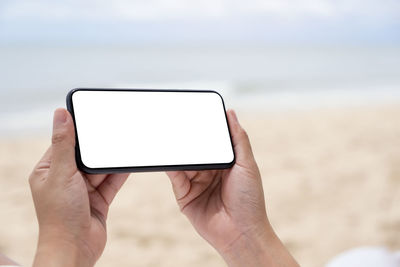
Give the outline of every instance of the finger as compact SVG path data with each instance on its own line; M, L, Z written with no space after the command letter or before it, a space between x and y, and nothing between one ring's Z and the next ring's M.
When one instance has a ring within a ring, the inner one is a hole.
M60 177L60 174L72 174L76 171L75 152L75 137L73 121L71 116L67 110L60 108L55 111L54 116L53 123L52 146L52 162L50 167L50 171L56 173L55 177Z
M185 197L190 191L191 185L190 179L184 171L169 171L171 172L166 172L171 182L173 189L173 190L175 197L178 201Z
M51 145L46 151L43 156L36 165L33 170L29 178L29 181L31 184L38 180L43 180L41 179L45 178L45 173L47 173L50 167L51 161Z
M203 170L199 171L184 171L186 175L189 179L191 181L197 177L201 175L212 176L214 176L218 170Z
M239 164L244 164L250 161L254 160L254 158L248 136L246 132L239 123L236 113L232 109L227 111L228 120L235 152L236 162Z
M106 174L88 174L84 175L86 176L88 181L92 187L97 188L104 180L108 175Z
M97 191L101 194L105 201L107 205L111 205L112 201L126 180L129 175L130 174L124 173L122 174L114 174L107 176L101 184L97 187Z
M198 176L199 171L184 171L184 172L186 175L190 180L194 178L197 174Z
M37 170L45 169L49 169L50 168L51 158L51 150L52 152L51 145L46 151L42 157L36 165L34 169Z

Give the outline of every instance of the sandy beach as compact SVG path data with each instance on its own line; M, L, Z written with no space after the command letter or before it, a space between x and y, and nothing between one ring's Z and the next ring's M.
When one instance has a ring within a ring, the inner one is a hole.
M400 105L381 106L322 109L307 111L271 113L238 113L240 121L247 130L262 174L269 218L277 233L302 266L320 267L334 256L347 249L362 246L386 246L400 251ZM196 233L183 215L178 210L169 181L164 173L148 173L144 174L132 174L111 207L108 223L108 243L102 257L96 266L176 267L180 266L209 267L226 266L219 255L204 241ZM25 266L30 266L35 251L38 229L28 183L28 177L32 168L49 144L48 136L34 137L0 138L0 251Z

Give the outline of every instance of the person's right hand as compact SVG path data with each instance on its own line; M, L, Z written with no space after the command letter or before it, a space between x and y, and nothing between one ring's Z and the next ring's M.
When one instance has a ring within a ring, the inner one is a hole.
M227 112L230 129L236 157L236 162L232 168L223 170L181 171L167 172L173 186L174 193L181 210L188 218L198 233L216 249L230 266L298 266L294 260L275 234L267 218L261 177L253 155L248 136L237 120L236 114L232 110Z
M70 113L64 109L57 109L54 114L52 143L50 147L34 169L29 179L39 225L39 235L38 246L33 266L37 267L42 266L60 266L93 266L103 252L107 238L106 223L109 207L117 193L127 178L129 174L108 174L90 175L82 173L78 170L75 159L75 134L73 120Z

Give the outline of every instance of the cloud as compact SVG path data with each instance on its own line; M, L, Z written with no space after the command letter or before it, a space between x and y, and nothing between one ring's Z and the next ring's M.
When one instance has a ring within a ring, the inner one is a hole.
M400 43L400 0L228 0L68 0L0 0L0 43L42 43L53 42L57 43L98 42L132 43L149 42L155 43L176 42L198 43L229 42L275 42L279 43L304 42L323 42L328 43L345 41L358 43L372 42Z
M197 20L213 18L218 19L227 19L241 17L264 16L279 19L301 20L311 18L317 18L334 19L344 17L356 17L368 20L373 19L400 20L400 1L396 0L249 0L245 1L241 0L117 0L110 1L102 0L66 0L62 1L44 0L14 0L10 1L4 0L0 8L0 16L4 20L35 19L46 20L68 20L72 19L87 20L120 20L143 21L178 20Z

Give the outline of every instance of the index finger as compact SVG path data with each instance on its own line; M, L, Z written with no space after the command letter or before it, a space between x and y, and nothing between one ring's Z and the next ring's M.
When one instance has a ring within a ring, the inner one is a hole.
M47 173L50 168L51 162L52 151L52 147L50 146L46 151L42 157L39 161L35 166L29 178L30 183L34 182L37 178L43 178L44 174Z
M190 180L187 174L183 171L168 171L170 172L166 172L171 182L175 196L176 200L179 200L186 196L189 191L190 191L191 185Z

